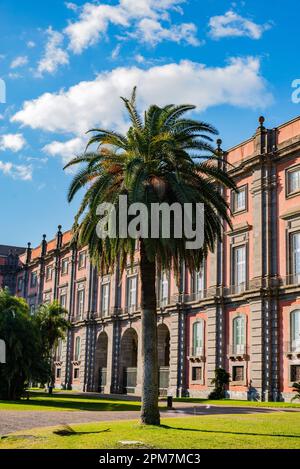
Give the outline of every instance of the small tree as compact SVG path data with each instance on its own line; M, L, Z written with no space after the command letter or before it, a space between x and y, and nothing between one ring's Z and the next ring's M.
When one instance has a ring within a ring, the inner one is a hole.
M5 341L6 347L6 363L0 365L0 399L15 400L20 399L24 392L30 381L39 380L43 380L49 373L48 363L44 360L43 353L43 345L38 327L30 315L28 305L23 299L12 296L7 289L0 291L0 337Z
M35 319L38 328L40 332L43 345L43 351L45 359L48 361L49 365L50 373L47 379L50 383L50 386L53 386L55 381L54 372L54 364L53 366L55 348L57 347L59 339L64 339L67 331L70 325L68 321L65 318L68 313L66 309L62 307L58 301L53 302L48 304L44 304L39 307Z
M226 388L230 381L230 375L225 369L221 368L217 368L216 370L215 368L215 376L212 380L211 382L214 386L214 390L210 393L209 398L212 399L217 399L217 400L225 398L225 394Z
M295 395L294 397L293 395L292 401L296 400L296 399L300 400L300 382L296 383L294 383L293 386L293 392L297 393Z

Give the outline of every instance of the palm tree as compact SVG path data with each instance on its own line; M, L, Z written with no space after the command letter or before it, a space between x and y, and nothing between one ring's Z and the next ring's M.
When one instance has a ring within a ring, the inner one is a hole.
M68 313L66 309L62 307L58 301L54 301L51 303L45 303L40 306L35 317L35 320L38 326L41 336L46 358L47 358L51 367L50 386L52 387L54 383L53 354L55 349L58 344L58 341L64 339L67 331L70 325L69 323L65 318Z
M185 250L186 237L166 239L139 238L141 296L142 342L142 400L141 423L159 425L160 421L158 406L158 380L156 276L158 270L167 270L173 268L178 279L183 260L191 271L199 269L202 261L209 250L213 251L216 240L221 239L222 219L230 223L227 204L221 194L220 184L235 189L234 183L221 167L222 157L212 149L210 134L217 134L215 128L206 123L197 121L185 116L187 112L195 109L194 105L169 105L162 107L151 105L142 118L136 109L136 88L130 99L122 98L129 116L131 125L126 135L103 129L94 129L89 132L96 132L90 139L85 153L72 159L65 168L75 165L80 165L80 169L73 179L68 192L69 203L82 187L86 190L74 221L74 234L80 245L88 245L91 260L98 266L100 273L114 268L118 261L122 271L130 259L132 263L136 246L136 240L129 237L123 238L118 235L114 238L99 239L96 232L96 227L99 220L96 211L99 204L106 202L112 203L118 216L118 203L120 195L127 195L128 205L137 202L144 203L149 210L151 204L165 202L169 204L178 202L181 206L185 203L205 203L204 245L200 250ZM92 144L99 145L96 151L87 151Z

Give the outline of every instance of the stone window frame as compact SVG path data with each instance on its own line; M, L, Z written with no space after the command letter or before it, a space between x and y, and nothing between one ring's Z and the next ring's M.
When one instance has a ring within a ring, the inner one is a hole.
M63 288L59 289L59 301L60 305L66 309L68 309L67 306L68 299L68 295L67 288ZM67 297L66 298L65 306L61 305L61 297L63 296Z
M290 387L292 388L295 381L293 379L293 381L291 380L292 370L292 366L300 366L300 361L299 359L292 362L289 362L288 367L288 387Z
M162 274L165 273L167 278L168 284L168 295L166 304L162 305L163 306L168 306L166 305L170 304L170 300L171 294L170 296L171 291L170 286L171 277L171 273L168 269L168 271L161 271L157 276L157 297L159 301L159 305L161 305L162 300L161 296L162 286Z
M207 288L207 265L206 258L203 262L202 269L203 267L203 299L205 296L205 292ZM195 287L197 286L195 285L196 279L196 271L190 275L190 290L193 295L196 295L200 292L197 292Z
M53 265L51 264L46 266L46 273L45 278L46 282L51 281L53 278Z
M101 279L100 288L100 303L99 308L100 306L101 317L109 317L110 310L111 294L111 278L108 276L105 277ZM108 309L107 314L103 314L102 308L103 302L103 286L105 286L108 285Z
M245 190L245 208L241 209L235 209L235 198L237 194L236 193L234 190L231 190L230 203L231 209L233 214L236 215L237 215L248 212L249 208L248 207L248 202L249 196L248 183L246 183L236 188L240 191L243 190Z
M85 250L83 250L78 253L78 270L82 270L86 268L87 262L87 251ZM80 261L81 257L82 255L84 259L84 261L82 265Z
M80 381L80 367L76 365L75 367L73 364L73 381L77 381L76 382ZM78 375L79 376L75 377L75 371L79 372L78 373Z
M61 259L61 276L65 276L68 275L69 267L69 258L67 257L65 257ZM63 265L66 265L66 271L63 270Z
M203 355L201 356L205 356L206 350L206 321L205 319L201 317L197 317L192 323L191 325L190 334L190 350L191 352L194 348L194 326L196 323L200 323L202 324L203 338ZM194 356L193 354L194 353L188 355Z
M205 363L203 362L198 362L200 363L195 363L191 364L190 369L190 375L189 380L192 386L193 385L204 385L205 383ZM201 379L199 380L193 380L193 368L199 368L199 366L202 370L201 375Z
M298 190L291 192L289 192L289 174L298 170L300 171L300 164L298 163L296 163L296 164L290 167L285 169L285 193L286 199L292 198L300 195L300 187Z
M23 276L19 276L17 282L17 291L19 292L23 290L24 281L24 277Z
M239 318L242 317L244 318L245 334L245 351L246 351L248 347L248 315L244 312L236 312L231 318L230 324L231 324L230 330L229 333L229 345L230 343L233 347L234 345L234 325L235 321ZM247 352L243 353L245 354Z
M288 315L287 327L286 336L283 337L282 350L284 355L288 357L289 361L291 365L294 361L297 362L298 358L293 358L293 354L288 352L290 352L290 350L286 350L285 344L286 342L291 343L291 314L295 311L300 310L300 304L298 303L292 303L294 304L288 306L286 309L286 313L284 313Z
M136 293L135 311L137 311L138 307L138 295L139 283L139 279L137 269L133 269L128 271L127 270L126 276L125 289L125 296L126 308L129 312L129 281L133 278L135 277L136 279Z
M245 362L233 362L231 368L231 374L230 372L231 378L230 385L235 386L246 386L246 367L244 363ZM243 370L243 380L235 381L233 380L233 376L234 372L232 371L237 367L242 368Z
M244 368L244 380L242 381L230 381L230 386L247 386L247 359L246 361L244 357L242 360L229 360L229 372L232 379L233 375L233 367L236 366L243 366ZM231 343L233 346L233 327L234 321L237 317L244 316L245 318L245 336L246 342L245 346L247 351L248 343L248 334L249 320L248 315L244 312L238 312L233 314L230 320L229 339L229 347Z
M32 271L30 275L30 288L32 288L32 289L37 287L38 281L38 274L37 270L33 271ZM34 283L33 280L33 279L35 279Z
M245 246L245 261L246 265L245 282L245 290L247 290L249 282L249 240L248 231L243 237L242 235L243 239L239 241L236 241L236 238L240 238L242 236L236 235L231 238L230 249L230 285L234 287L238 286L234 284L234 280L235 276L234 265L234 249L240 247Z
M76 291L76 302L75 313L75 317L80 317L81 319L83 318L85 313L86 297L86 287L85 282L81 282L80 284L79 282ZM84 292L83 295L83 304L82 313L79 313L79 293L83 291Z
M291 216L285 216L284 218L286 221L285 234L286 256L286 276L289 280L293 274L294 275L292 272L292 247L291 238L293 234L300 233L300 212L296 214L292 214Z

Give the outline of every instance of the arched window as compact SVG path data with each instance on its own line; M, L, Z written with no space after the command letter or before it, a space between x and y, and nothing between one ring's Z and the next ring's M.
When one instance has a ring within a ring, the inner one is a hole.
M201 320L200 321L196 321L193 325L193 340L192 355L195 356L199 356L203 355L204 341L204 322L205 321Z
M242 315L241 316L237 316L233 321L233 353L245 353L246 343L246 322L245 317L246 316Z
M75 344L75 361L78 361L80 358L80 348L81 342L80 337L76 337Z
M291 313L290 321L291 341L291 351L296 352L300 351L300 310L296 310Z

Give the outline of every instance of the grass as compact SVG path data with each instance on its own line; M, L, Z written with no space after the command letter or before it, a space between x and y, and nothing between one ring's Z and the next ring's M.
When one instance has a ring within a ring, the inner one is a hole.
M247 406L252 407L258 407L279 408L300 408L300 403L295 401L291 402L263 402L240 400L234 400L228 399L216 400L196 398L174 398L174 402L194 403L212 405L221 405L239 407L243 407Z
M39 411L121 411L140 410L140 402L108 399L77 395L61 393L52 395L48 395L42 392L29 392L29 400L25 399L18 401L6 401L0 400L0 410Z
M2 438L0 442L0 449L94 449L133 448L202 449L243 449L248 448L271 449L300 449L300 435L299 414L295 412L283 413L276 412L267 414L206 416L202 417L174 418L162 419L162 427L141 427L136 421L106 422L86 424L79 424L63 427L55 427L22 431ZM139 442L129 446L122 444L124 440Z

